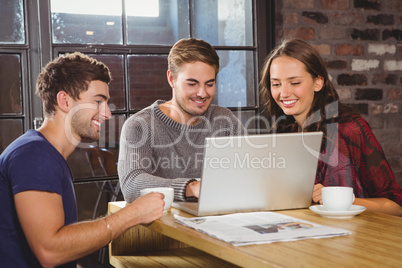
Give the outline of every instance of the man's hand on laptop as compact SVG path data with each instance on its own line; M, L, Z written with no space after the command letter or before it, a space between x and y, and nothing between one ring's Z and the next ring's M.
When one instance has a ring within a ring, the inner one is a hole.
M188 184L187 183L186 190L186 194L185 192L186 197L190 197L195 196L193 197L199 198L200 188L200 181L193 181Z

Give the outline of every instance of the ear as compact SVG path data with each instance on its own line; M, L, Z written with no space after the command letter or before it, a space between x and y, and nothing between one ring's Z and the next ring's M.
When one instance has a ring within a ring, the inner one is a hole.
M167 73L167 78L168 82L172 89L174 88L174 81L173 76L170 70L168 70Z
M324 84L324 78L321 76L319 76L315 78L314 81L314 91L317 92L321 90Z
M59 108L59 109L66 113L71 109L71 98L67 93L63 91L59 91L57 95L57 104Z

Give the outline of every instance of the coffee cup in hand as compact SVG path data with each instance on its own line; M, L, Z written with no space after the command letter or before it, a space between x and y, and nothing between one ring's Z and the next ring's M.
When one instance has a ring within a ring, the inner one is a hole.
M164 206L164 212L166 212L171 206L173 202L174 198L174 190L173 188L165 187L157 187L155 188L147 188L140 190L140 192L141 196L153 192L163 193L165 197L164 198L165 205Z
M328 211L346 211L350 209L353 203L355 198L352 187L330 186L329 187L325 187L321 189L322 199L324 208Z

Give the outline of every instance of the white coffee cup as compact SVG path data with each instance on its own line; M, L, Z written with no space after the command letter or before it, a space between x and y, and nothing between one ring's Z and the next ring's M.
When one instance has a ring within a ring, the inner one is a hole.
M328 186L330 187L325 187L321 189L322 199L324 208L328 211L346 211L350 209L355 199L355 198L352 187L332 186Z
M164 200L165 203L164 208L164 212L166 212L171 206L173 202L174 198L174 190L173 188L165 187L157 187L155 188L147 188L140 190L140 192L141 196L153 192L163 193L165 195Z

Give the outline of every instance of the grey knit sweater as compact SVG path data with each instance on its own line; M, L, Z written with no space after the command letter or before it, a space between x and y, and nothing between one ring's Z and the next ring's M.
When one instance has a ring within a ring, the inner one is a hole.
M150 106L146 108L127 119L123 126L120 141L120 149L118 165L118 172L123 196L127 202L131 202L141 195L139 190L150 187L173 187L175 191L175 200L185 200L185 189L188 183L201 176L203 162L204 138L214 136L245 135L246 131L241 123L230 110L212 104L199 123L195 125L183 125L172 120L161 111L158 106L165 101L158 100Z

